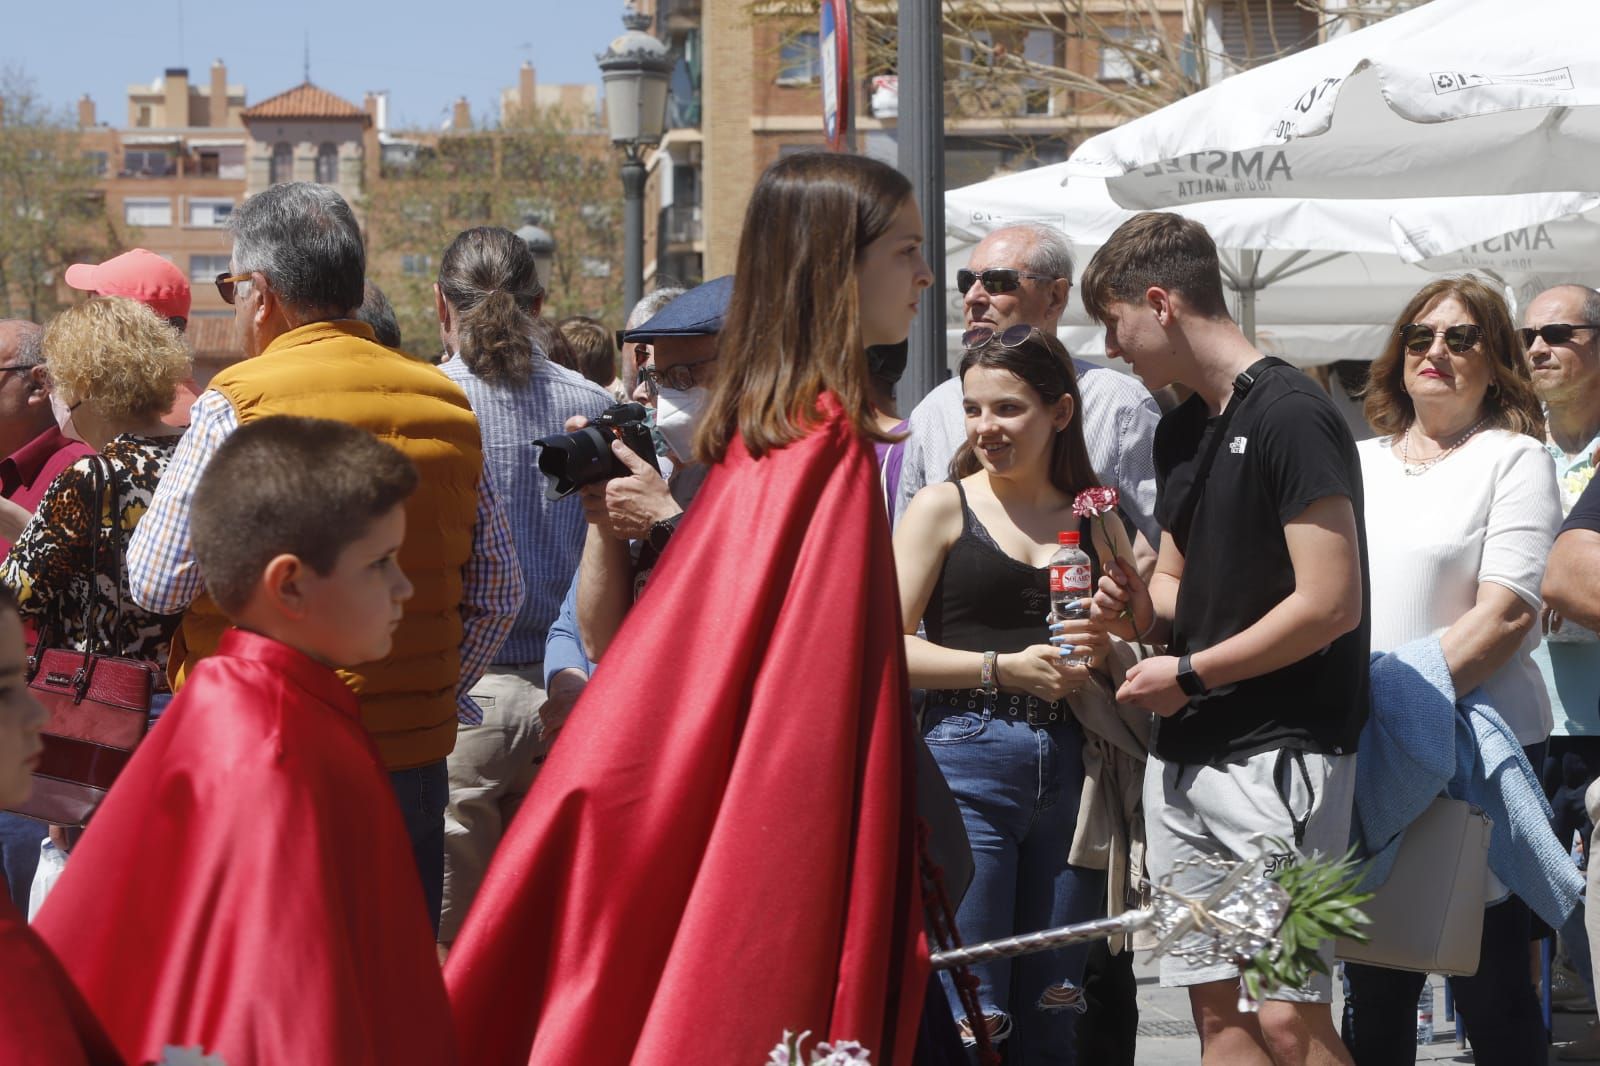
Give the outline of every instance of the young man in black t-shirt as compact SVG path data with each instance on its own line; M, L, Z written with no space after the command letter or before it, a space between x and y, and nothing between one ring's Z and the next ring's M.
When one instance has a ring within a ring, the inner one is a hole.
M1223 874L1195 860L1262 860L1270 870L1307 854L1340 855L1348 845L1357 740L1367 713L1369 633L1360 465L1347 424L1320 388L1284 363L1263 360L1227 314L1215 245L1202 226L1173 214L1145 213L1124 223L1094 257L1083 277L1084 304L1106 328L1107 354L1128 361L1148 388L1185 384L1195 395L1161 419L1155 442L1161 546L1148 587L1134 574L1110 568L1096 596L1096 613L1109 622L1131 608L1124 632L1167 639L1171 654L1147 659L1131 669L1117 698L1160 715L1144 791L1150 873L1183 894L1204 896ZM1196 964L1168 954L1160 962L1163 985L1188 986L1208 1065L1350 1063L1331 1020L1331 980L1272 993L1258 1015L1240 1013L1237 966Z

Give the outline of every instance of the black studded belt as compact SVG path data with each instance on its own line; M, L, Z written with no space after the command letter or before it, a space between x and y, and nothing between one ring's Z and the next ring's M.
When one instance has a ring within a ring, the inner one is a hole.
M988 708L992 714L1025 720L1032 726L1050 726L1066 721L1072 713L1066 700L1047 701L1035 696L1000 692L991 693L981 689L961 689L957 690L931 690L928 694L929 707L946 707L952 710L980 712Z

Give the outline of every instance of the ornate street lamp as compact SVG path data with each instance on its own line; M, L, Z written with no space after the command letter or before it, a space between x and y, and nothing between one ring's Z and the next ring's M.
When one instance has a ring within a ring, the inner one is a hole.
M604 85L607 119L612 143L623 150L622 176L625 202L625 288L624 315L643 297L643 202L646 171L643 162L643 150L659 143L665 126L668 89L674 63L665 43L647 33L651 20L629 3L622 18L627 31L612 41L606 53L597 57Z
M553 236L539 225L540 218L539 214L529 213L524 215L524 225L516 231L516 236L523 241L534 259L540 283L548 293L557 245Z

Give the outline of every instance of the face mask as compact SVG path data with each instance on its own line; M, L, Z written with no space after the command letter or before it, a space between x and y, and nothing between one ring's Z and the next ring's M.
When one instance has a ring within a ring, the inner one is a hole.
M69 407L56 391L52 390L50 397L51 408L57 425L62 435L70 440L83 442L83 438L77 430L73 422L73 407Z
M671 453L680 460L687 460L692 454L693 436L701 414L710 395L705 387L697 386L685 391L661 385L656 404L656 427L666 442Z

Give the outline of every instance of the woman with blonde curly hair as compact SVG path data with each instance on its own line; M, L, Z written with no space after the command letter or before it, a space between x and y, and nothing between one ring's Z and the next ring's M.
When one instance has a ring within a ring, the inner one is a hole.
M165 668L171 640L181 616L152 614L136 605L129 594L123 554L133 529L145 512L182 433L160 420L173 402L177 386L190 372L190 357L175 329L147 307L126 297L95 297L58 315L47 327L43 339L45 365L53 382L52 406L62 434L92 446L100 455L80 459L53 480L35 514L0 500L0 535L13 537L13 549L0 565L0 581L15 593L23 619L32 621L42 643L84 650L90 639L84 620L91 595L99 599L91 623L98 648L158 664L156 688L166 691ZM98 466L110 474L103 505L97 497ZM102 538L97 569L91 581L96 538Z

